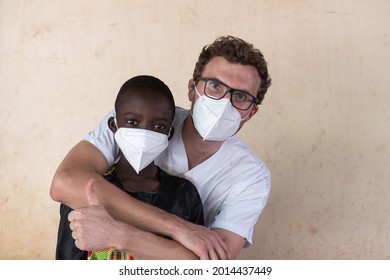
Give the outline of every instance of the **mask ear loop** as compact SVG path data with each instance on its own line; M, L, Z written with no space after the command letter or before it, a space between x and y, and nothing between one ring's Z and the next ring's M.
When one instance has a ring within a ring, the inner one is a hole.
M119 163L119 161L121 157L121 153L119 148L118 153L118 154L115 160L115 165L118 161ZM116 114L112 117L114 117L114 122L117 129L117 132L119 128L118 127L116 116Z
M197 97L201 97L201 96L196 87L196 84L194 80L193 82L193 86L195 93L199 96ZM193 110L192 108L190 111L190 113L192 118L194 119ZM170 138L168 140L172 139L171 138L171 135Z
M113 116L115 125L118 131L118 129L119 129L116 116L117 116L116 111L114 108Z
M174 133L174 128L175 127L171 126L168 136L168 141L173 137Z
M193 82L193 86L195 91L199 98L200 96L201 98L201 95L197 89L196 84L197 83Z
M247 118L249 117L250 113L249 111L249 113L246 117L242 118L241 117L241 121L247 122Z

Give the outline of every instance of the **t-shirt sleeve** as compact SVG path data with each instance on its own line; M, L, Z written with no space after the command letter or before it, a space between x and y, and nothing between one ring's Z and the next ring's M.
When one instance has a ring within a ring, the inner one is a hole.
M255 177L256 179L249 184L238 193L226 197L224 202L219 212L210 226L212 228L222 228L238 234L246 239L245 248L252 246L252 237L255 225L266 204L269 197L271 185L271 175L268 169L265 166L261 173Z
M107 114L95 128L84 137L84 141L85 140L91 143L99 149L105 157L107 161L109 166L114 164L119 151L117 144L115 143L114 136L113 132L109 129L108 124L108 119L114 116L114 110L113 110Z

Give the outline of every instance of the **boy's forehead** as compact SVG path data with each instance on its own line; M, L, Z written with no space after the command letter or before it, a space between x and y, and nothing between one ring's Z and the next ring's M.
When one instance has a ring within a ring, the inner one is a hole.
M160 91L148 89L133 89L126 92L125 97L128 100L136 100L140 102L147 102L147 103L151 102L156 99L161 100L166 99L168 102L170 98Z
M126 93L126 94L118 104L117 110L123 113L131 113L129 112L144 113L150 115L169 115L174 113L174 109L171 105L170 99L167 96L160 92L142 89L138 90L132 90Z

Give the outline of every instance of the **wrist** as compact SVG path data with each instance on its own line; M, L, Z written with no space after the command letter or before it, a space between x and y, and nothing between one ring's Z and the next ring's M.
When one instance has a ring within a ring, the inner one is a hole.
M165 222L167 232L166 236L170 237L170 238L175 240L178 241L181 239L181 236L184 236L188 230L188 228L186 225L187 222L184 220L176 216L171 217L173 218Z
M123 251L133 251L132 245L137 242L138 238L137 233L140 231L135 228L129 225L119 221L115 221L115 225L111 228L113 228L113 232L110 236L110 246L113 247L118 250Z

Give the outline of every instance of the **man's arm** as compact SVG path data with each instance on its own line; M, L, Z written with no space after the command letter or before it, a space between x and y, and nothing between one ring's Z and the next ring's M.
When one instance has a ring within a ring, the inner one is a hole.
M220 236L222 236L226 244L229 249L229 255L228 259L236 259L244 246L246 241L243 237L232 232L227 230L218 228L214 228L213 231L217 232Z
M102 206L87 206L89 207L73 211L69 217L71 222L70 226L73 231L72 237L76 240L76 245L79 249L91 251L100 250L107 248L115 248L121 251L125 251L139 259L198 259L200 258L174 240L167 239L148 232L143 231L124 223L113 220ZM223 237L230 249L229 259L235 259L238 255L243 247L245 242L244 238L226 230L220 229L213 229Z
M179 243L136 228L125 223L114 220L100 203L93 186L94 181L90 179L85 189L89 206L72 211L69 215L70 227L72 231L72 236L75 240L75 245L80 249L86 251L93 251L102 250L108 248L115 248L121 251L125 251L139 259L198 259L198 257Z
M111 184L101 176L105 172L106 172L109 166L103 154L92 144L86 141L81 141L72 148L65 157L57 169L53 178L50 190L50 195L53 200L63 203L74 209L87 206L88 204L85 194L84 187L89 179L92 178L95 180L95 188L110 190ZM106 205L105 197L101 197L101 202Z
M225 259L227 248L224 242L217 233L206 228L185 221L156 207L146 204L130 196L110 183L101 176L108 168L108 164L105 158L99 150L93 145L86 141L81 141L68 153L58 168L54 176L51 187L50 192L51 197L55 200L63 203L75 209L88 206L88 201L85 192L85 187L89 179L93 178L95 183L94 188L97 196L100 202L114 219L120 221L144 231L155 233L172 238L177 241L203 259Z

